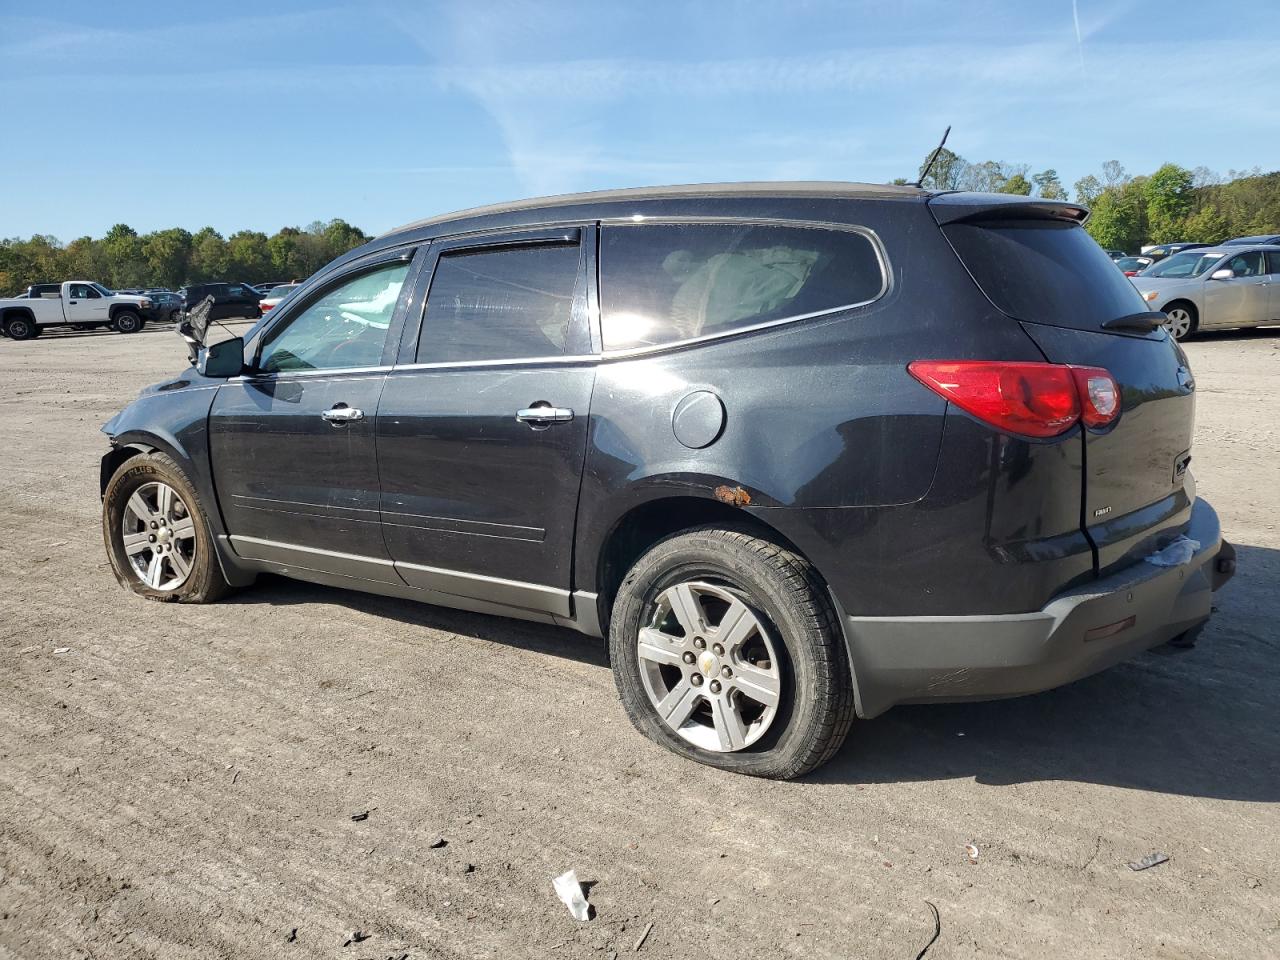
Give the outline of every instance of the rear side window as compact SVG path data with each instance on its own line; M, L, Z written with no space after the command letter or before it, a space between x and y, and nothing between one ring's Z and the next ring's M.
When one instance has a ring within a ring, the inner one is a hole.
M949 224L942 229L971 274L990 301L1003 312L1020 320L1096 331L1106 321L1147 311L1147 306L1130 281L1080 225L1048 220L1020 220Z
M742 329L766 322L802 316L865 303L878 297L885 287L884 272L874 244L865 234L847 230L778 225L693 223L609 226L602 231L600 259L603 346L607 351L654 346Z
M1272 275L1280 275L1280 249L1273 251L1266 251L1267 272Z
M419 363L528 359L565 355L575 311L584 315L586 303L584 278L581 268L581 246L577 243L550 243L533 245L461 251L441 254L431 279L416 358Z

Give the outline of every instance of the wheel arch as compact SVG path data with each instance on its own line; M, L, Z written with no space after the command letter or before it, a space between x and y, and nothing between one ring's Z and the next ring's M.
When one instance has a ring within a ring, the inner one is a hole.
M1186 307L1192 316L1193 322L1198 323L1199 319L1199 309L1193 300L1183 297L1175 297L1160 308L1162 312L1166 312L1170 309L1175 307L1182 306Z
M10 319L22 317L28 319L34 324L38 326L38 322L33 311L28 307L16 306L7 307L0 313L0 325L4 325L8 323Z

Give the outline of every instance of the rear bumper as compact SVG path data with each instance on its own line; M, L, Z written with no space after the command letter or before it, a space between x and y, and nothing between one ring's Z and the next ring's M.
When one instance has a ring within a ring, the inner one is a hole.
M1117 573L1059 595L1037 613L984 616L842 617L857 689L857 712L862 718L875 716L897 703L1002 698L1043 691L1092 674L1203 625L1210 615L1212 596L1234 573L1235 550L1222 540L1218 517L1207 501L1195 501L1187 535L1202 545L1188 563L1170 569L1141 561Z

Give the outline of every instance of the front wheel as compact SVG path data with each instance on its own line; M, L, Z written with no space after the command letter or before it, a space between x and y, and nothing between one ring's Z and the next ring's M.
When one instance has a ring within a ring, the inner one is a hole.
M803 558L747 531L700 527L662 541L641 557L626 575L616 597L610 623L610 651L618 692L630 719L641 733L681 755L732 772L778 779L798 778L828 760L841 746L853 721L852 680L837 617L813 568Z
M1192 306L1180 303L1172 305L1165 310L1166 320L1163 325L1172 337L1178 341L1182 341L1196 331L1199 323Z
M119 333L126 334L136 333L142 329L143 323L142 318L137 313L130 311L122 311L117 313L114 319L114 327Z
M124 462L108 484L103 500L103 536L113 571L121 584L146 599L198 603L216 601L230 589L213 549L212 538L194 489L178 464L165 454L143 454Z

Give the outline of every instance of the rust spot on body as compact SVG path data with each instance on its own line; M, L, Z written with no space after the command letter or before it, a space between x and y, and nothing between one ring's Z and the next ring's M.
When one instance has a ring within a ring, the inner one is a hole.
M731 487L727 485L721 485L714 489L714 496L719 501L739 507L751 504L751 495L741 486Z

